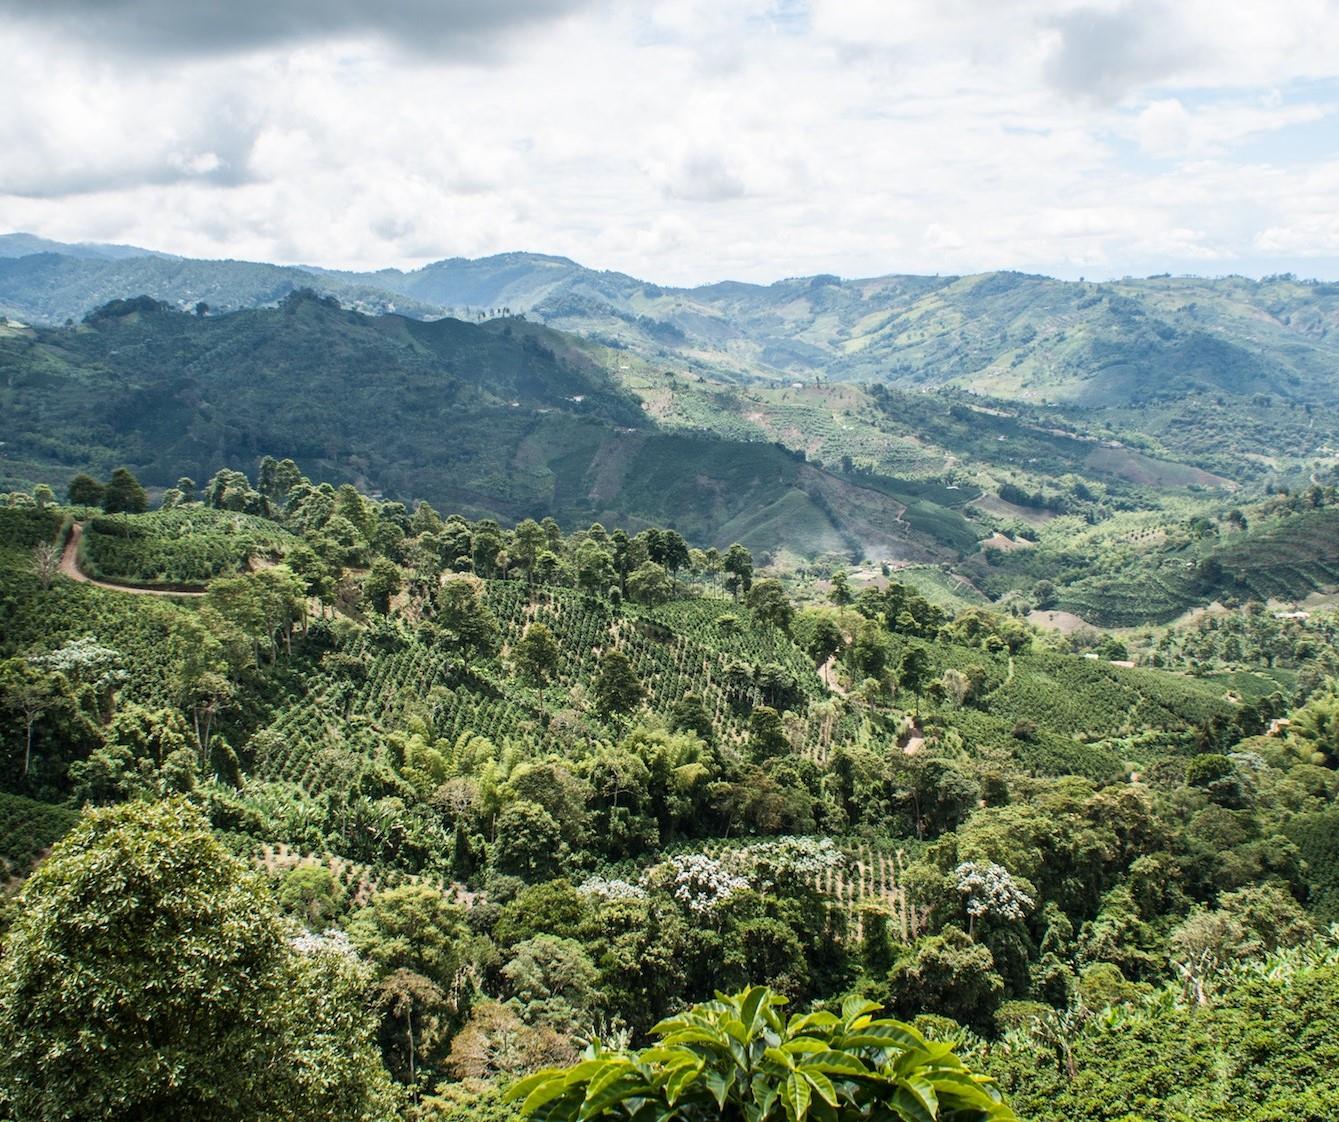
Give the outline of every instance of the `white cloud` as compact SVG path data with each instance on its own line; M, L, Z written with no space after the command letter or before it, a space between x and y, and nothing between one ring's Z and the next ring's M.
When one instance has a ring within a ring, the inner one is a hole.
M1314 0L1276 7L1227 0L1144 3L951 0L890 5L872 0L666 0L649 7L596 1L534 6L535 20L490 28L486 55L406 49L415 4L399 5L395 34L369 32L347 4L325 35L248 34L225 55L180 44L169 66L160 35L139 54L97 55L39 25L0 25L0 97L17 111L0 115L0 229L28 229L53 238L127 241L182 253L373 267L520 249L553 252L668 283L836 272L846 275L1013 267L1066 274L1262 268L1333 252L1333 169L1298 139L1309 128L1339 128L1339 21L1335 4ZM1271 139L1268 164L1249 146Z

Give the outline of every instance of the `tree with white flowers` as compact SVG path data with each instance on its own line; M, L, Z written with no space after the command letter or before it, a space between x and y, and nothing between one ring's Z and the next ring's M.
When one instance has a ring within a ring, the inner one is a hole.
M968 861L960 864L954 871L955 886L964 903L969 923L969 934L974 934L977 921L988 918L1012 922L1020 922L1035 904L1034 899L1020 887L1006 868L993 862Z

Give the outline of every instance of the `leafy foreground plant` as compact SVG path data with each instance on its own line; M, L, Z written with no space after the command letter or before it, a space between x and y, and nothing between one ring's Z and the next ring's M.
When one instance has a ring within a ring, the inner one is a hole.
M969 1071L948 1044L930 1042L908 1024L872 1016L882 1007L856 997L847 999L840 1015L820 1011L783 1020L777 1009L787 1000L764 987L756 987L697 1006L653 1028L661 1043L629 1056L591 1045L582 1061L567 1069L547 1069L518 1082L506 1096L537 1122L585 1122L592 1119L629 1119L638 1122L737 1122L802 1122L807 1118L822 1122L1017 1122L990 1078Z

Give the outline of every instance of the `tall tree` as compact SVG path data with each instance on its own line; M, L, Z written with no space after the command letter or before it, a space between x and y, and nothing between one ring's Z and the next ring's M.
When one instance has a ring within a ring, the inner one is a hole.
M512 648L511 657L518 674L527 682L539 689L541 708L543 705L545 688L560 663L560 647L549 628L544 623L534 622L527 626L523 635Z
M751 552L740 543L734 543L729 548L722 561L722 568L726 575L726 587L737 600L741 592L748 592L752 584L753 574L753 558Z
M143 513L147 508L148 503L146 491L133 474L127 468L118 468L113 473L102 495L102 507L106 513Z
M101 505L105 486L85 473L79 473L70 480L67 489L67 498L72 505L81 506L96 506Z
M598 708L607 715L629 713L642 701L645 691L628 656L619 650L610 650L601 657L598 675L594 685L594 694Z
M672 584L672 592L677 592L677 576L680 570L689 565L690 555L686 541L675 530L666 530L662 537L662 556L659 562L671 574Z
M541 551L545 549L547 544L544 532L541 526L532 519L525 519L516 526L513 532L510 552L513 562L520 565L529 581L533 581L535 564Z
M458 576L444 582L438 592L436 623L469 655L477 654L490 655L496 652L499 643L500 631L497 619L484 600L482 582L474 576Z
M25 723L25 745L22 774L25 778L30 772L34 729L37 723L56 700L58 691L55 679L23 658L12 658L0 663L0 696L6 707L18 713Z
M920 646L911 646L904 651L899 662L897 673L899 688L911 691L916 699L915 707L918 714L920 697L926 687L931 669L929 657L925 649Z
M793 608L779 581L772 578L766 578L753 584L746 595L746 602L757 618L774 626L784 632L789 632L794 613Z
M615 575L611 552L608 547L588 538L577 548L575 560L578 584L588 595L597 596L605 594L614 583Z
M363 589L365 599L370 603L374 610L384 615L389 613L392 598L399 592L403 585L403 573L398 565L384 557L376 557L364 582Z
M34 546L31 556L32 569L43 589L49 589L59 571L63 553L60 547L55 541L43 541Z
M141 1119L152 1122L207 1118L227 1122L278 1119L306 1122L334 1118L391 1119L395 1097L370 1039L372 1026L358 999L367 980L350 957L317 946L294 947L259 878L215 840L203 815L181 800L89 811L25 884L0 970L0 1094L15 1119Z

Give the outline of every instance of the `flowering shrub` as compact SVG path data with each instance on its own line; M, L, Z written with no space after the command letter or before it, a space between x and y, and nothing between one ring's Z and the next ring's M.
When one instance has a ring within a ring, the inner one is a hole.
M584 894L597 895L607 900L644 899L647 894L645 889L638 885L621 879L597 877L588 878L577 890Z
M674 856L668 861L649 870L646 879L648 883L663 883L669 894L695 914L702 914L710 911L735 892L751 886L745 877L732 874L722 862L700 853Z
M358 956L347 934L341 930L332 929L321 933L302 932L289 939L289 945L298 952L305 955L332 954L355 960Z
M1035 903L1032 897L1022 890L1006 868L994 862L962 862L954 871L955 884L958 892L964 899L970 929L974 928L977 920L988 917L1009 921L1020 921Z

